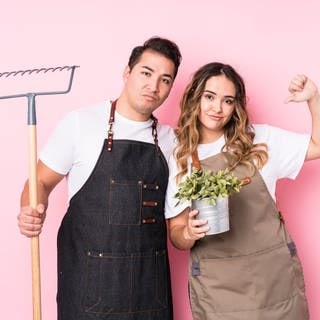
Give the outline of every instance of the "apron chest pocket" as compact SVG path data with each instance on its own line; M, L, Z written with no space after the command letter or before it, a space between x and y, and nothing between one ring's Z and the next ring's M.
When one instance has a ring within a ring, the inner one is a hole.
M143 182L139 180L140 181L129 181L110 179L109 190L109 194L107 198L108 204L107 208L108 208L109 223L113 225L139 225L141 222L142 194L142 188Z

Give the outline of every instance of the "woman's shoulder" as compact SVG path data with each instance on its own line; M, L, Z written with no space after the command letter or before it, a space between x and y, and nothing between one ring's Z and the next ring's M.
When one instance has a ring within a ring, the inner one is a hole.
M277 135L281 129L270 125L268 124L253 124L252 127L255 134L254 141L256 143L267 143L272 137Z
M259 134L264 134L270 131L270 127L271 128L273 127L267 124L253 124L252 126L253 130L255 133L256 134L261 135Z

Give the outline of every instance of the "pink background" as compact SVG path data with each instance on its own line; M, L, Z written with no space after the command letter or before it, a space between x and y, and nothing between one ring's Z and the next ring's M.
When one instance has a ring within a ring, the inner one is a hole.
M149 0L131 1L118 0L64 1L11 0L1 2L0 34L1 48L0 72L37 67L77 64L82 67L77 70L72 92L68 95L37 98L38 134L38 144L40 150L56 123L70 110L109 98L116 98L122 86L122 73L133 46L140 44L148 37L158 35L174 39L180 47L183 55L181 68L170 97L157 114L161 121L174 125L177 118L179 98L192 72L201 65L210 61L222 61L232 64L243 76L247 85L250 113L254 122L271 124L300 132L308 132L310 128L310 118L306 104L283 104L290 78L298 72L307 73L320 87L319 4L317 0L258 1L166 0L155 2ZM30 255L30 241L19 234L16 221L19 205L20 192L27 174L27 156L26 99L0 101L1 180L0 184L2 211L1 215L0 314L1 319L19 320L32 319ZM320 308L319 302L320 286L319 213L320 169L318 160L306 164L296 181L284 181L280 183L279 199L289 229L296 242L304 269L307 294L310 306L311 320L319 320ZM61 183L52 194L51 203L41 240L42 297L43 319L56 320L56 233L66 206L65 183ZM170 248L175 315L175 320L192 320L187 297L187 253ZM8 79L0 78L0 95L20 91L25 84L20 78ZM64 78L60 82L48 73L40 79L33 79L31 83L35 91L45 85L49 89L56 89Z

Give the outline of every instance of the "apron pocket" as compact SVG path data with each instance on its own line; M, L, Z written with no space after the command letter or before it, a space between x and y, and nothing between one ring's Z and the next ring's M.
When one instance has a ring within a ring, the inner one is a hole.
M112 254L90 251L87 255L87 271L83 303L87 313L116 314L160 310L166 308L168 303L167 259L165 250L146 254L140 253L130 255Z
M252 278L250 270L250 263L246 257L238 257L236 258L214 259L204 259L200 261L200 275L191 277L190 282L191 296L194 296L194 291L196 292L197 300L201 301L201 305L207 314L242 310L248 308L248 301L252 301L253 297L252 288Z
M286 244L282 244L261 252L245 256L219 259L203 259L200 263L200 276L193 277L191 278L193 289L199 292L199 300L203 300L203 305L209 313L232 312L254 310L262 309L293 298L297 293L294 277L293 262Z
M252 265L253 278L255 282L255 286L257 305L258 308L270 307L284 301L292 299L297 293L297 288L294 276L293 261L287 246L285 243L270 249L254 255L251 257Z
M110 179L110 184L108 202L108 207L109 223L113 225L139 225L141 222L142 185L142 181L129 181Z

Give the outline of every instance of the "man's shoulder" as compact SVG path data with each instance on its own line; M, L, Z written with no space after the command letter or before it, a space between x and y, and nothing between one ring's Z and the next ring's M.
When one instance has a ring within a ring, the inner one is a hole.
M65 118L70 120L73 119L80 127L92 124L92 123L96 123L98 125L99 123L103 123L105 124L109 110L109 103L107 102L98 102L100 103L93 104L89 106L81 107L78 108L71 111L67 114Z
M82 107L79 108L72 111L72 112L76 113L80 116L100 116L103 114L107 114L109 111L110 103L107 101L102 101L104 102L99 102L88 106Z
M167 161L168 161L169 157L172 153L175 145L175 136L174 129L170 126L166 124L160 124L158 130L158 134L160 147Z

